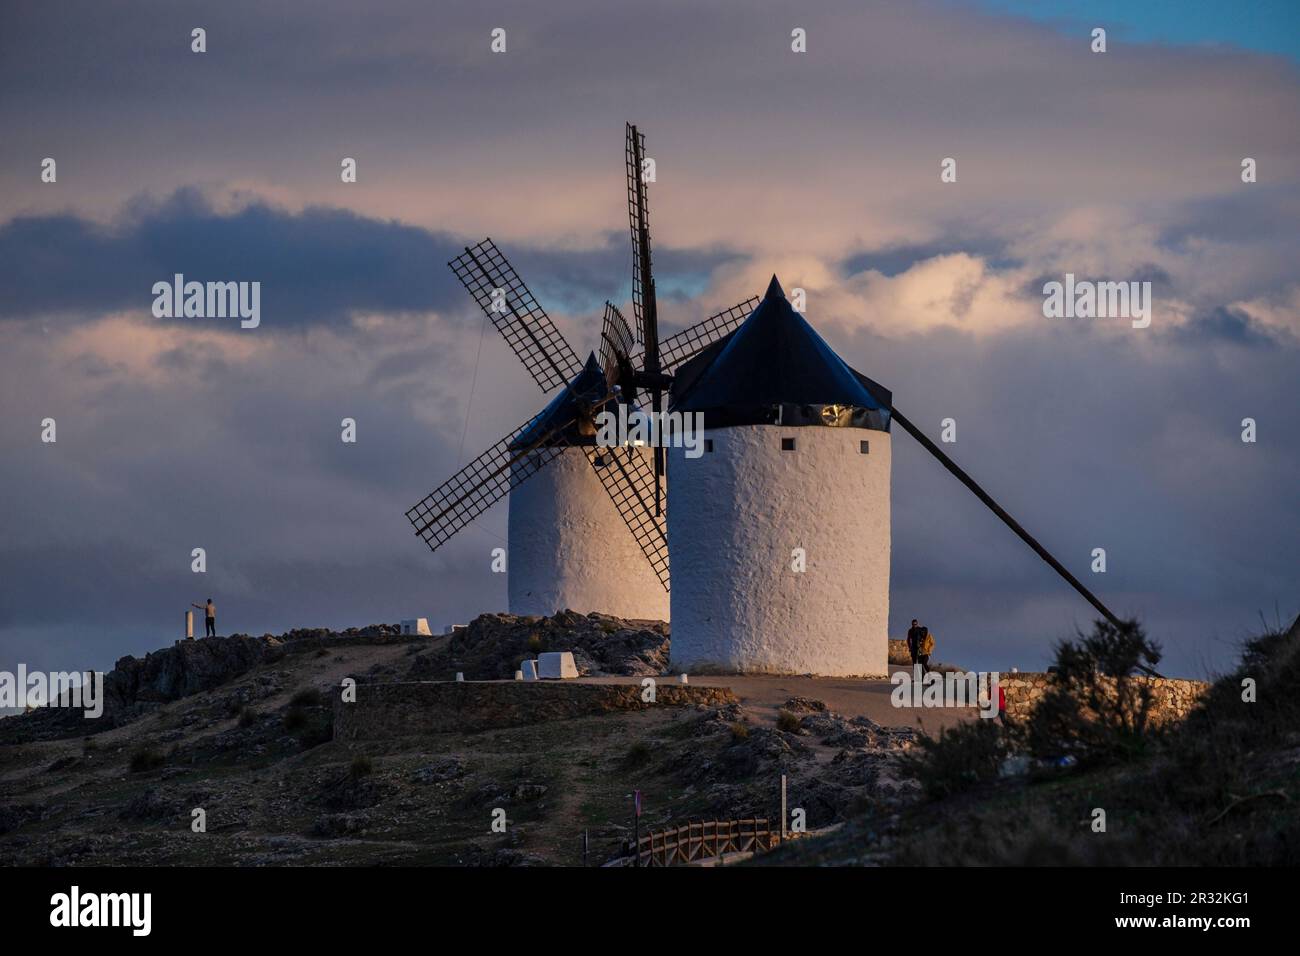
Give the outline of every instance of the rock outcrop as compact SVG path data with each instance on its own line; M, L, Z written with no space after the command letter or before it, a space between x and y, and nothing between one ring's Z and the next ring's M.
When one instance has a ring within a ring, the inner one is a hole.
M102 718L87 722L82 710L53 707L38 708L31 713L0 721L0 743L47 740L98 733L134 720L169 702L222 686L261 665L277 662L288 654L355 643L419 642L430 638L402 637L398 626L382 624L339 631L320 629L297 629L278 636L267 634L259 637L237 634L231 636L179 641L139 658L129 655L120 658L112 670L104 674L104 710Z
M467 680L511 680L523 660L548 651L572 651L580 676L656 676L666 672L669 653L669 626L663 622L629 621L597 613L583 615L567 609L547 618L501 614L483 614L453 635L445 651L420 657L407 678L414 680L448 680L460 671Z

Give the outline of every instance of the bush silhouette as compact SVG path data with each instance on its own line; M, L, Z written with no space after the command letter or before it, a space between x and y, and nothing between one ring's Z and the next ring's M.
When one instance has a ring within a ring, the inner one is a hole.
M1136 620L1122 621L1119 626L1098 619L1091 634L1078 636L1077 640L1057 643L1053 682L1025 726L1025 741L1035 757L1050 758L1071 755L1086 762L1103 763L1127 760L1145 750L1149 735L1149 720L1153 696L1148 681L1135 678L1140 670L1151 673L1162 657L1158 645L1150 641Z

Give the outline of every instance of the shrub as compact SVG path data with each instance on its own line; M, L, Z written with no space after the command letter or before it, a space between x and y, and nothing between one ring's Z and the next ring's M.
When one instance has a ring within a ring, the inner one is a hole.
M539 633L534 632L529 635L527 642L527 647L530 652L535 654L541 651L544 645L543 639Z
M246 728L254 724L258 719L258 715L254 709L248 706L244 706L239 712L238 719L238 726L242 728Z
M749 738L750 734L748 725L738 720L730 725L731 736L734 742L741 742Z
M333 713L327 712L323 718L308 722L304 729L297 736L300 745L304 751L329 742L333 739Z
M142 747L133 752L129 765L131 772L136 773L149 771L161 766L164 761L163 755L148 747Z
M800 732L801 728L800 718L792 712L785 709L778 710L776 725L778 730L788 733L796 734Z
M928 796L940 798L997 778L1001 765L1007 754L1007 743L1001 728L992 720L980 718L943 729L938 738L920 737L920 751L903 755L903 770L915 776Z
M1145 750L1152 699L1151 688L1143 681L1132 679L1136 671L1151 671L1161 658L1159 647L1148 639L1136 619L1123 622L1118 626L1098 619L1090 636L1080 634L1077 641L1062 641L1056 647L1054 680L1025 727L1030 750L1038 757L1054 757L1070 754L1095 763L1127 760Z
M630 768L639 767L645 765L650 759L651 755L651 751L648 745L643 741L637 741L630 746L624 757L624 765Z
M319 689L315 688L306 688L297 692L290 700L289 705L292 708L302 708L320 706L322 699L322 695Z
M285 730L292 732L301 729L306 726L308 719L307 713L303 708L296 706L291 706L287 711L284 717L283 723Z
M1168 759L1161 762L1155 779L1160 788L1149 796L1211 816L1223 808L1241 803L1243 809L1252 809L1260 805L1242 801L1242 796L1256 798L1270 789L1266 773L1262 774L1256 754L1276 748L1292 748L1300 721L1300 697L1293 692L1300 679L1300 618L1288 632L1279 626L1245 643L1240 667L1214 683L1198 709L1192 712L1185 723L1166 736ZM1244 678L1256 680L1257 698L1248 704L1242 700Z
M357 755L352 761L349 768L349 778L355 781L370 775L373 771L373 762L367 755Z

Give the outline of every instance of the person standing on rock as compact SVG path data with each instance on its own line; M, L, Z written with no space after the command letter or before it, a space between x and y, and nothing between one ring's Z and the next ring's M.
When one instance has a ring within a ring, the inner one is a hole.
M930 657L933 652L935 644L935 639L927 627L920 627L922 633L917 642L917 661L922 665L922 674L928 674Z
M910 627L907 633L906 642L912 668L915 668L918 661L918 643L923 633L924 629L920 627L917 620L913 619Z
M207 598L206 606L202 606L197 604L192 604L192 607L205 610L205 636L216 637L215 618L215 606L211 598Z

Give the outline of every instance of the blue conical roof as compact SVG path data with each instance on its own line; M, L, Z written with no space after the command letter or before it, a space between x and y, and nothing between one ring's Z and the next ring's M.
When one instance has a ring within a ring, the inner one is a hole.
M527 446L558 427L573 422L579 411L579 400L593 405L605 397L607 388L605 376L593 351L589 356L581 372L564 389L559 392L512 443L513 448ZM575 424L563 433L563 443L558 434L549 444L594 444L593 438L580 436Z
M774 274L762 301L738 329L681 367L673 385L672 410L704 413L706 428L741 424L840 425L888 430L892 397L890 392L851 369L790 304Z

